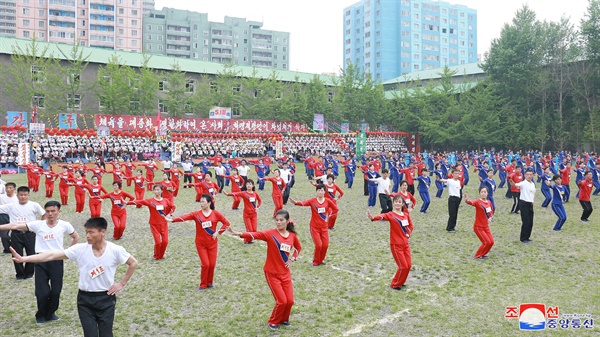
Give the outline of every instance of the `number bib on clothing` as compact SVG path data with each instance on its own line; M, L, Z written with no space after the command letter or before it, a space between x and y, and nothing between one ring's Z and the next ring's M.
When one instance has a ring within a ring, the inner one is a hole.
M281 243L280 247L280 251L287 252L288 254L291 250L291 246L285 243Z
M485 209L486 213L491 213L492 210L491 207L486 207Z
M160 211L164 210L164 206L162 205L156 205L155 209L158 211Z
M121 205L121 200L115 200L112 202L116 205Z
M212 222L210 221L206 221L201 223L203 229L204 228L208 228L212 227Z
M326 209L324 208L317 208L317 212L320 213L325 213Z
M408 226L409 224L408 220L401 220L401 225L404 227Z
M88 272L88 275L93 279L94 279L104 273L107 270L102 266L104 265L99 265L99 266L94 268Z

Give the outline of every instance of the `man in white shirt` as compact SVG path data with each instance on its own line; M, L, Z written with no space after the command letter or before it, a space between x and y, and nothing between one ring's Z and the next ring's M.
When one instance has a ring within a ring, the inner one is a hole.
M373 179L369 179L369 181L377 183L377 192L379 197L380 205L382 210L381 213L386 213L392 211L393 207L391 198L390 197L390 185L391 183L389 177L389 170L383 169L381 172L381 177L375 178Z
M184 173L184 188L186 188L189 186L186 184L192 183L192 176L188 174L194 173L193 172L193 164L191 160L189 159L188 158L185 162L181 163Z
M87 242L74 245L63 251L49 251L39 254L23 257L11 248L14 262L44 262L69 259L77 263L80 275L79 276L77 303L78 312L83 331L85 336L113 336L112 330L114 319L116 300L115 294L122 290L131 277L138 264L137 260L122 247L105 240L107 221L103 218L91 218L84 224ZM127 264L128 268L120 282L114 284L114 278L118 264Z
M0 213L5 213L9 215L10 223L25 224L37 220L37 215L41 216L42 221L46 218L44 209L36 202L29 201L29 195L30 189L25 186L21 186L17 190L18 203L11 203L0 206ZM19 254L23 254L24 249L28 255L35 255L35 234L31 232L19 230L13 230L11 233L11 247L15 249ZM16 279L21 280L33 278L34 272L34 264L25 264L15 263Z
M289 198L291 186L291 182L293 175L292 171L289 168L287 161L282 162L282 168L280 168L280 176L284 181L286 183L286 187L283 192L283 204L286 205Z
M167 156L164 160L160 162L163 164L163 168L164 170L168 170L172 168L173 164L173 162L169 159L171 158ZM170 174L168 171L167 173L170 178Z
M521 215L522 224L520 236L520 241L523 243L527 243L531 242L530 236L532 231L534 216L534 211L533 207L535 192L536 190L533 181L533 172L530 168L525 173L525 180L514 185L520 189L519 208Z
M18 203L18 199L15 193L16 188L16 184L12 182L8 182L5 186L5 194L0 194L0 205L4 205L10 203ZM0 238L2 242L3 248L3 253L10 254L9 248L10 246L10 230L0 230ZM2 213L0 215L0 224L6 224L10 223L10 219L8 214Z
M46 220L34 221L25 224L21 223L13 223L5 225L1 225L0 228L5 229L27 231L33 232L36 236L35 243L35 252L38 254L49 251L64 249L63 244L65 234L71 235L72 239L71 245L77 244L79 238L78 234L70 223L58 219L61 205L58 201L50 201L45 204L44 209L46 213ZM35 293L37 300L37 306L38 310L35 315L37 324L42 324L48 321L54 321L60 319L54 314L59 306L59 302L63 279L64 267L62 259L61 261L50 261L35 264Z
M223 168L222 162L218 162L216 167L214 167L217 184L219 188L219 190L222 190L225 184L224 178L225 176L226 170L224 166Z
M451 170L452 179L440 179L440 181L447 184L449 193L448 204L448 210L449 216L446 230L451 233L457 231L455 229L457 220L458 212L462 195L461 191L462 187L459 179L460 173L456 168Z

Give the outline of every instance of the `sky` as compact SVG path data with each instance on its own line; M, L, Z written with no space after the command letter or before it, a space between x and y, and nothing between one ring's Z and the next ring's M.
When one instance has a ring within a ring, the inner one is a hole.
M344 8L360 1L357 0L155 0L157 10L167 7L204 13L208 14L209 21L222 22L225 16L245 18L251 20L263 22L263 29L290 32L290 70L311 73L338 73L343 64L343 20ZM492 40L498 37L504 24L512 20L517 10L526 4L536 13L539 20L558 21L565 14L577 28L587 10L588 0L449 0L450 3L463 5L478 10L478 52L482 57L489 48Z

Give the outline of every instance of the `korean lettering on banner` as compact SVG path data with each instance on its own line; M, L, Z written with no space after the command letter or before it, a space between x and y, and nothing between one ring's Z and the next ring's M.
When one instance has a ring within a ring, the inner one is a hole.
M7 126L23 126L27 127L27 112L7 111Z
M73 129L77 128L77 114L75 113L59 113L58 116L59 128L64 129Z
M19 143L18 146L18 150L17 161L18 165L23 165L30 164L30 145L27 143Z

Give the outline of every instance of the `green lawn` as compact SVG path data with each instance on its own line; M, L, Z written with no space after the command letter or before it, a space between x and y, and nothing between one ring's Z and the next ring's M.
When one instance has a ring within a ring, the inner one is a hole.
M533 242L528 244L519 243L520 217L508 214L512 200L504 199L504 189L496 194L497 213L491 227L496 243L486 260L475 260L473 256L480 243L472 230L475 208L462 203L456 233L446 233L446 191L442 199L433 198L428 215L413 213L415 227L411 240L413 267L405 288L400 291L390 289L389 284L396 267L389 251L389 226L387 222L370 222L365 215L367 200L362 194L362 181L358 181L352 190L345 189L342 176L339 183L347 194L340 202L340 213L335 231L330 232L331 242L326 266L316 267L311 266L313 245L308 230L309 208L287 206L296 222L303 250L293 269L295 300L291 318L292 327L273 333L265 326L274 302L264 278L262 267L266 253L264 243L243 246L241 239L225 234L221 239L214 289L199 291L199 261L194 244L195 229L193 222L171 224L167 260L152 261L153 242L147 222L148 210L128 207L129 219L123 240L117 241L141 262L131 281L118 296L115 335L120 336L343 336L513 336L519 334L519 320L504 319L505 307L528 303L544 303L548 306L559 306L561 314L588 313L597 319L600 312L600 280L599 263L600 219L598 197L592 197L596 210L587 224L579 222L581 207L575 199L566 204L568 218L562 232L551 231L556 218L552 211L539 208L543 198L539 190L536 200ZM82 334L76 310L76 299L78 272L74 263L66 261L64 287L58 312L61 321L37 325L34 318L36 308L33 281L16 281L9 255L2 255L0 262L0 336L77 336ZM223 212L237 230L243 230L242 212L230 210L232 199L219 194L216 208ZM270 183L261 194L265 205L259 210L259 229L273 227ZM83 224L90 214L74 214L75 201L72 195L69 206L64 207L61 218L72 223L80 235L84 235ZM181 188L175 215L199 209L193 190ZM304 172L299 172L292 196L299 201L314 196L314 188L305 179ZM582 327L577 331L561 329L545 333L554 335L597 334L598 327L588 331ZM3 176L3 180L25 184L25 175ZM43 191L32 193L32 200L42 204L47 201ZM475 197L478 183L473 181L465 188L470 197ZM104 202L102 214L110 220L110 203ZM115 278L120 279L126 269L123 265ZM108 190L110 182L107 176L104 183ZM58 185L53 198L58 201ZM106 237L112 237L112 225ZM372 213L378 214L379 206Z

